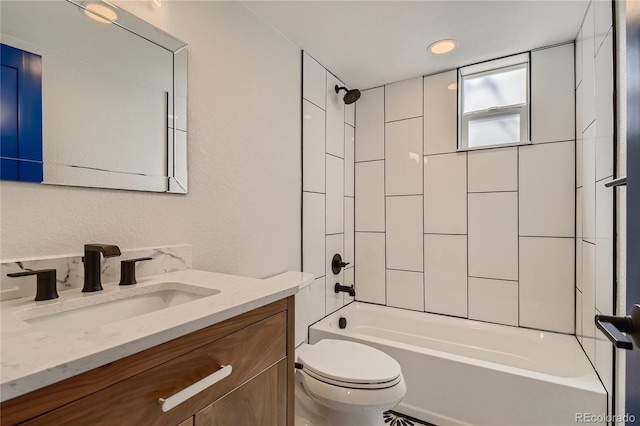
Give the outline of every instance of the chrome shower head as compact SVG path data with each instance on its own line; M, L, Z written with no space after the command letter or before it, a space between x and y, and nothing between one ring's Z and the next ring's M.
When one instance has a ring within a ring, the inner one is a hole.
M357 89L348 90L346 87L340 87L337 85L335 85L335 90L337 94L341 91L339 90L345 90L346 92L345 96L343 97L343 101L347 104L351 104L355 102L360 98L361 94L361 92Z

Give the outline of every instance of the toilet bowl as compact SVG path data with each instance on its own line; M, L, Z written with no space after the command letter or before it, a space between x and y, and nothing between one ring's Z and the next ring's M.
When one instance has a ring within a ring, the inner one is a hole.
M298 366L296 370L296 426L373 426L384 425L383 412L392 408L400 402L406 393L406 386L399 364L390 356L374 348L354 342L328 339L312 345L303 345L296 350Z

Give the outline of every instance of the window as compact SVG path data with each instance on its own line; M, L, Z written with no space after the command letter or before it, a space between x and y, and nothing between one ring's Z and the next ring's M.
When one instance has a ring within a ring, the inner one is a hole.
M524 144L529 142L529 54L525 53L458 69L458 121L459 125L458 140L458 150L464 150L483 148L492 146Z

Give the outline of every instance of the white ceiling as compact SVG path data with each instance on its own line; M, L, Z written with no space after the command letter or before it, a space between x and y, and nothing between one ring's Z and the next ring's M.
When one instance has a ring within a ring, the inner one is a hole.
M246 6L311 55L351 87L365 89L413 77L430 74L482 61L575 39L588 5L588 0L554 1L550 0L503 1L246 1ZM452 53L438 56L428 53L427 46L437 39L451 38L457 40L458 46Z

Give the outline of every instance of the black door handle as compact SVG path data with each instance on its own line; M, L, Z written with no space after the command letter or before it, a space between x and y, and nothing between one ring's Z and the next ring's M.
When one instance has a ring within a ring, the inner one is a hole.
M595 315L595 321L596 327L603 332L608 339L613 343L615 347L629 350L633 350L633 343L640 348L640 305L635 304L631 309L627 316ZM621 334L626 332L628 336ZM634 343L629 339L630 336Z

